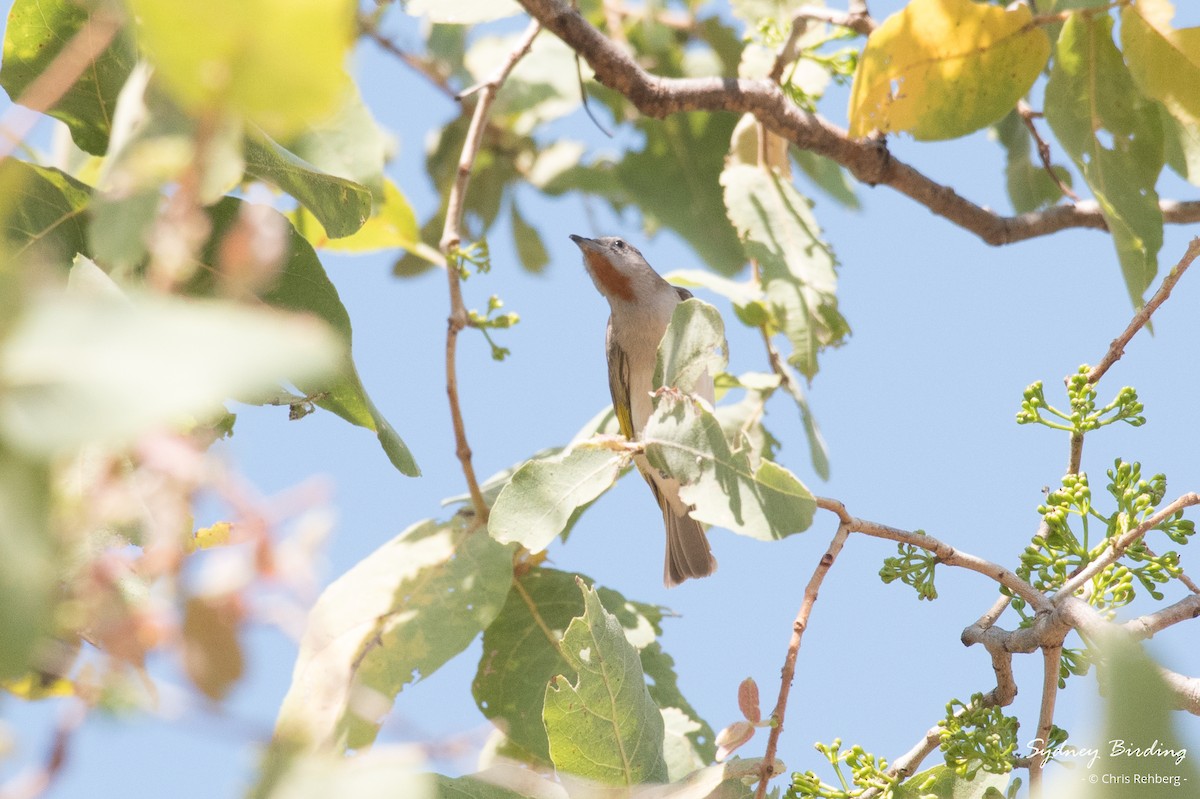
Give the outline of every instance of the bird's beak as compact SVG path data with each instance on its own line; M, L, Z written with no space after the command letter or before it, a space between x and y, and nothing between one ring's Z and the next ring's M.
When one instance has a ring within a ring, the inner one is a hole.
M589 251L597 252L601 250L599 243L592 239L580 236L570 233L569 238L585 253Z

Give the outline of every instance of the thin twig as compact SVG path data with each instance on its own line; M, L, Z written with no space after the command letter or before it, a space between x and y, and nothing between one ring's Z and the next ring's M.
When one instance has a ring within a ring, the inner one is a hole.
M8 158L17 145L23 141L42 114L52 109L101 53L110 45L121 26L121 19L105 8L93 12L86 22L59 51L50 63L21 93L0 118L0 163Z
M358 20L359 31L386 52L395 57L425 79L447 97L453 98L456 94L449 84L445 76L440 73L429 63L423 59L404 50L380 31L374 21L365 15L360 14Z
M462 299L459 251L466 196L473 167L481 145L489 111L500 87L520 59L529 51L542 26L536 20L531 22L520 42L501 66L480 90L460 157L456 178L449 195L440 248L446 258L451 310L448 322L445 360L447 391L456 443L456 454L460 461L477 520L481 524L487 524L488 507L476 478L459 399L456 371L456 346L458 334L468 324L468 314Z
M1035 740L1042 742L1043 747L1048 745L1052 729L1059 681L1061 654L1061 646L1048 646L1043 648L1043 683L1038 726ZM1042 792L1042 781L1045 759L1035 757L1030 760L1028 768L1030 780L1030 799L1040 799Z
M812 20L826 23L851 30L864 36L868 36L878 26L874 20L867 11L865 3L859 4L851 3L848 11L844 12L820 6L805 6L798 9L793 16L793 31L798 22Z
M936 182L890 154L882 141L873 138L853 139L843 130L817 115L798 108L773 81L726 78L664 78L646 73L633 57L603 35L561 0L518 0L526 10L590 63L598 81L625 96L643 113L658 118L686 111L723 111L753 114L766 128L806 150L822 155L847 168L859 180L870 185L887 185L992 245L1003 245L1073 228L1108 229L1097 202L1089 201L1008 217L999 215L958 195L952 188ZM1187 223L1200 221L1200 201L1179 202L1160 201L1165 223Z
M1047 597L1007 568L982 558L962 551L931 536L903 530L850 515L841 501L817 496L817 507L836 513L850 531L907 544L923 549L935 555L940 563L967 569L988 576L1024 600L1038 613L1052 609Z
M1095 384L1122 355L1125 347L1137 332L1149 322L1151 316L1168 298L1185 271L1200 254L1200 237L1191 239L1183 256L1167 275L1151 299L1136 313L1124 332L1111 342L1109 349L1101 361L1088 373L1088 382Z
M788 699L794 677L796 663L803 636L813 607L818 597L820 587L845 543L850 531L845 524L840 524L826 551L815 568L805 589L802 602L792 627L792 633L781 674L780 689L776 705L771 715L771 727L759 775L755 799L764 799L768 783L774 774L774 766L779 738L783 730Z
M1017 114L1034 140L1039 157L1046 172L1054 182L1061 193L1075 202L1080 202L1081 198L1065 184L1053 167L1049 145L1040 135L1033 121L1034 117L1041 115L1036 112L1023 100L1019 100L1017 104Z

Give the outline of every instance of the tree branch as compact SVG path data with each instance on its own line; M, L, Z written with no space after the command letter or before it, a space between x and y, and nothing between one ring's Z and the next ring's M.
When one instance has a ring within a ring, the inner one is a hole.
M1048 743L1052 729L1058 686L1062 647L1059 645L1043 647L1043 684L1036 740ZM1033 757L1030 761L1028 768L1030 779L1030 799L1040 799L1042 792L1042 781L1045 758Z
M852 516L847 512L842 502L833 499L817 497L817 507L836 513L849 530L870 536L912 545L933 553L942 564L964 568L988 576L1026 601L1037 613L1052 609L1048 598L1007 568L959 550L931 536L907 531Z
M958 195L952 188L938 183L891 155L882 139L850 139L845 131L819 116L798 108L773 81L724 78L669 79L647 74L630 55L609 40L562 0L519 0L528 12L589 62L599 82L627 97L643 114L659 118L686 111L723 111L752 114L767 128L803 149L825 156L847 168L859 180L870 185L887 185L992 245L1002 245L1046 235L1070 228L1108 229L1097 203L1089 201L1013 216L1001 216ZM1200 201L1178 202L1164 201L1160 204L1166 223L1200 222Z
M488 508L481 491L472 462L472 454L467 438L459 400L456 370L456 346L458 333L468 324L468 314L462 299L460 265L461 227L465 209L465 201L472 170L481 145L488 114L500 87L517 63L529 50L541 27L537 21L532 21L519 44L488 81L481 86L459 161L455 182L450 191L440 247L446 258L451 308L448 323L446 346L446 385L456 443L456 453L461 463L476 517L481 524L487 524Z
M792 633L781 674L780 689L776 705L772 712L772 724L760 770L755 799L764 799L768 783L774 773L773 769L779 738L783 730L785 714L802 637L807 627L809 617L818 595L820 587L845 543L850 531L843 522L838 528L826 551L815 568L806 587L801 605L793 624Z
M1200 236L1191 240L1183 256L1166 276L1153 296L1135 315L1125 330L1117 338L1112 341L1106 354L1101 360L1088 374L1088 382L1094 384L1123 356L1125 347L1137 332L1149 322L1151 316L1168 298L1185 271L1200 254Z
M1121 626L1139 640L1150 638L1158 632L1177 623L1200 617L1200 594L1193 593L1187 597L1155 612L1125 622Z

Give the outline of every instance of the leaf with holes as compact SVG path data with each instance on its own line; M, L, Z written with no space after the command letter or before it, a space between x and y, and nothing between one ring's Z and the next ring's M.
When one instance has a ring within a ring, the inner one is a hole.
M647 457L653 467L663 470L680 481L683 501L696 506L690 514L698 520L762 540L778 539L808 529L816 507L815 499L805 486L787 469L764 458L754 465L745 450L731 450L718 421L713 414L677 392L664 392L658 398L656 407L643 433Z
M870 35L854 77L849 107L850 136L863 137L875 130L886 132L910 132L917 140L940 140L963 136L999 120L1025 95L1047 62L1051 46L1046 33L1034 24L1029 6L1019 3L1007 8L964 0L913 0L901 11L889 17Z

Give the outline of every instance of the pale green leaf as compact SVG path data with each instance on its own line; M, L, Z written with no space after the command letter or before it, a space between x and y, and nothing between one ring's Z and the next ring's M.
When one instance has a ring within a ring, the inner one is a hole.
M320 232L334 239L351 235L360 229L371 214L372 204L371 192L366 187L348 179L328 174L284 148L264 133L246 138L246 173L276 186L295 197L321 224ZM318 246L324 242L313 242Z
M209 0L189 6L187 24L181 24L176 0L129 0L128 5L136 20L139 44L146 50L164 84L184 107L198 115L225 113L240 115L273 135L289 135L336 112L349 90L350 82L344 63L353 40L356 4L350 0Z
M527 792L511 789L502 785L492 784L483 776L471 775L453 778L435 774L436 799L526 799L531 795ZM532 772L523 770L521 776L523 780L540 780L538 776ZM553 786L559 789L561 799L567 799L566 792L558 786Z
M1200 126L1200 27L1175 30L1170 24L1176 10L1168 0L1139 0L1138 4L1125 6L1121 13L1121 38L1124 57L1135 82L1143 94L1160 102L1179 123L1193 130Z
M668 776L663 754L664 727L662 716L647 690L637 649L630 644L618 619L604 609L597 594L577 579L584 596L584 614L572 620L561 640L561 654L575 674L557 674L546 688L543 716L547 733L551 760L557 770L606 784L630 786L648 782L664 782Z
M644 430L642 438L646 445L646 455L652 466L663 470L680 481L682 500L695 506L691 513L695 519L762 540L778 539L808 529L816 507L815 499L805 486L784 467L764 459L755 465L746 451L730 449L719 423L713 414L678 393L665 392L658 397L656 408Z
M287 227L289 255L279 278L262 296L263 301L280 308L310 313L326 321L343 339L342 357L334 376L318 380L293 378L291 382L320 406L335 413L353 424L375 432L390 461L403 474L414 477L421 472L406 445L369 397L359 377L351 356L352 331L349 316L334 286L309 243L289 223ZM236 198L227 198L209 210L214 230L204 256L207 263L218 263L219 244L226 231L235 223L244 203ZM210 294L216 291L212 276L205 272L199 275L190 288L198 294Z
M513 0L408 0L403 7L410 15L427 17L431 22L448 24L469 25L501 19L521 13L521 7Z
M539 171L543 191L552 195L574 190L602 197L618 212L630 205L637 206L650 233L662 227L674 229L713 270L723 275L734 275L744 267L745 257L727 220L718 181L723 165L724 153L737 119L729 115L682 113L660 120L640 119L636 130L645 140L640 150L627 153L615 164L606 159L567 168L559 156L570 155L567 147L554 152L554 163ZM655 264L663 272L672 264Z
M112 13L104 4L83 4L69 0L15 0L11 5L4 39L0 83L13 101L18 101L26 89L58 59L64 48L81 30L90 29L94 38L116 23ZM118 32L107 47L94 58L49 110L50 115L66 123L76 144L82 149L94 155L105 154L118 95L136 60L136 49L130 37Z
M339 747L361 748L370 744L395 696L409 683L428 676L469 645L497 615L511 587L512 552L478 531L468 532L461 523L424 522L414 525L361 561L324 590L310 614L291 684L277 720L277 732L285 738L314 748Z
M225 399L261 394L288 379L312 379L335 368L339 343L326 327L312 319L229 303L130 294L127 301L94 295L46 294L34 300L15 323L0 350L0 432L10 443L32 453L49 454L93 442L124 443L147 430L215 411Z
M1160 118L1163 126L1164 140L1164 154L1167 162L1174 171L1193 185L1200 186L1200 127L1184 126L1162 108Z
M913 0L899 12L887 18L870 36L857 67L849 104L850 136L863 137L875 130L886 132L910 132L918 141L956 138L989 125L1004 116L1029 89L1046 64L1050 51L1049 37L1033 22L1030 7L1018 3L1007 8L964 0Z
M491 111L491 118L504 121L507 128L519 135L527 136L545 124L575 111L581 103L575 64L575 54L559 37L542 35L535 39L528 53L518 62L504 82L504 90L498 93ZM465 64L475 82L487 81L511 55L524 33L518 32L509 35L481 37L474 41L465 56Z
M1112 40L1112 19L1107 15L1073 14L1064 25L1057 44L1056 59L1045 91L1045 115L1060 142L1076 164L1095 197L1111 233L1131 300L1139 307L1157 271L1157 254L1162 245L1163 223L1155 185L1163 164L1163 142L1158 110L1138 93L1132 78ZM1111 147L1100 141L1101 132Z
M304 161L327 173L367 187L377 201L382 199L384 187L384 167L389 151L394 146L363 100L356 87L352 87L333 116L318 119L304 128L296 135L283 141L286 148Z
M37 666L33 659L39 643L48 633L53 617L58 578L56 565L61 559L49 526L51 499L50 475L46 465L13 452L0 440L0 531L0 590L0 680L20 677Z
M968 779L957 774L943 763L917 773L905 781L899 788L895 799L987 799L989 790L994 792L990 796L1003 796L1012 777L1009 773L1001 774L979 771L973 779Z
M279 776L265 795L266 799L328 799L332 797L352 797L358 799L436 799L438 795L433 775L421 772L422 760L411 747L379 748L348 758L336 753L311 753L291 760L285 772Z
M674 309L671 320L658 348L652 385L673 387L688 393L694 392L705 377L709 379L724 370L727 362L728 351L723 320L715 307L693 297L680 303Z
M624 452L593 445L582 445L565 453L539 460L528 461L516 471L497 497L489 516L488 533L502 543L517 542L533 552L544 550L567 526L577 509L588 504L613 485L629 456Z
M794 347L787 360L810 379L818 371L817 356L821 348L839 344L850 330L837 309L835 259L829 247L820 237L820 230L805 198L788 182L755 166L734 164L725 169L720 178L728 215L741 237L746 256L758 262L772 326L781 329Z

